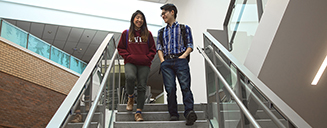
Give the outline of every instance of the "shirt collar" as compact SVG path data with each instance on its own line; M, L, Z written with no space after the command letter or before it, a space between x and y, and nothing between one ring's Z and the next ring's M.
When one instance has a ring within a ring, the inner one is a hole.
M178 21L175 21L172 26L171 28L175 28L174 27L179 24ZM168 23L166 27L167 28L169 28L170 27Z

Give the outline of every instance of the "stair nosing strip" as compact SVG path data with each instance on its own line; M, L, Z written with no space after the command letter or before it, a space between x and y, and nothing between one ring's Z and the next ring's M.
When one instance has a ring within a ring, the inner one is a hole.
M165 113L169 114L169 112L167 111L142 111L142 114L150 114L154 113L163 114L167 114ZM136 113L133 111L127 111L129 112L124 111L122 112L115 112L118 114L127 114ZM198 113L204 113L204 111L193 111L197 114ZM184 111L178 111L178 113L184 113Z

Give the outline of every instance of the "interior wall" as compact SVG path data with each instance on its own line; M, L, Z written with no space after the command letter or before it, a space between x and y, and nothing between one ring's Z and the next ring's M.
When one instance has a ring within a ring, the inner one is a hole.
M172 0L172 3L176 5L178 10L177 21L184 24L189 25L191 28L194 44L194 48L191 54L191 60L189 64L191 72L191 89L193 93L195 103L202 103L207 102L206 93L206 86L205 75L204 60L202 56L196 48L198 46L203 47L203 33L207 31L207 29L214 29L223 30L223 24L225 17L228 5L229 5L229 0L200 0L202 1L196 0ZM178 103L182 103L182 96L179 86L177 91L178 99ZM197 68L201 66L203 68Z
M254 75L258 76L266 56L268 52L277 30L284 14L285 10L287 7L289 0L270 0L266 5L264 12L262 16L256 32L254 36L249 50L245 60L244 59L244 64Z
M265 53L254 49L251 57L253 58L264 55L265 58L262 61L262 67L256 65L257 70L253 72L258 72L258 77L305 120L313 127L318 128L327 126L327 117L326 113L327 101L326 99L327 95L326 91L327 89L327 74L325 70L319 82L316 86L310 85L319 68L327 54L327 18L324 13L327 12L327 1L323 0L309 1L290 0L276 32L273 38L267 38L267 41L272 44L268 48L262 47L269 50ZM268 26L260 26L261 36L272 32L269 32L269 21L262 19L263 24L268 25ZM267 9L270 8L272 12L280 10L279 5L277 4L270 4L275 2L268 1ZM253 42L256 44L252 44L252 48L259 48L263 45L259 43L268 43L266 42ZM254 66L257 61L248 61L247 66ZM264 18L273 17L275 14L269 12Z

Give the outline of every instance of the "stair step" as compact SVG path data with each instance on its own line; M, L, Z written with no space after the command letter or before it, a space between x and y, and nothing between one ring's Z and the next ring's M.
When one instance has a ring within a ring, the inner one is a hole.
M95 112L99 112L103 111L103 105L97 105ZM81 104L80 109L82 113L86 113L86 109L85 105L82 105Z
M133 121L126 121L114 122L114 128L169 128L173 127L180 128L208 128L209 126L209 124L207 120L198 120L191 126L187 126L185 125L185 121L143 121L139 122Z
M99 120L101 115L101 113L99 112L95 112L91 120L91 122L95 122ZM87 116L87 113L81 113L82 117L82 121L86 121L85 120ZM75 116L75 114L73 114L70 119L69 121L73 120Z
M145 104L143 109L142 112L151 111L168 111L168 107L167 104ZM194 104L194 111L200 111L205 110L206 104ZM127 112L126 108L126 104L121 104L117 106L118 113L119 112ZM180 111L184 111L184 105L182 104L178 104L178 110ZM136 110L136 106L138 105L134 104L133 109L134 112Z
M263 128L277 128L278 126L270 119L258 119L255 121L257 121L259 125ZM232 128L237 127L237 126L239 122L239 120L225 120L225 128ZM284 123L284 127L285 125L286 127L288 122L285 120L280 120L283 125ZM252 126L250 126L250 128L255 128Z
M84 122L79 122L81 123L67 123L66 127L64 128L81 128L83 126ZM91 128L97 128L98 127L98 123L96 122L91 122L90 126L88 127Z
M147 121L168 121L170 120L170 116L168 111L162 112L158 111L160 112L142 112L142 117ZM134 116L135 112L117 112L116 115L116 121L134 121ZM198 120L204 120L206 119L205 114L203 111L195 111L195 112L197 115ZM185 120L184 114L183 116L184 111L179 111L179 115L180 115L179 119L181 120Z
M235 120L240 119L240 110L222 110L224 111L220 111L223 113L224 117L224 119L229 120ZM257 112L252 116L256 119L270 119L270 118L267 113L262 110L257 110ZM280 114L276 111L272 111L273 114L279 119L283 119L283 117L279 115Z
M229 103L227 102L222 102L221 104L220 102L220 107L225 110L239 110L240 109L238 105L237 106L236 102ZM260 106L257 107L259 108L257 109L262 110L262 107ZM268 103L264 103L266 107L267 105L268 107Z

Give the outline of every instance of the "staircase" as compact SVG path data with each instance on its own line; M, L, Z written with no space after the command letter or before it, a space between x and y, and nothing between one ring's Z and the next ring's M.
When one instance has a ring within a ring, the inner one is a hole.
M102 114L101 113L101 109L103 109L102 105L98 105L97 109L96 107L96 112L95 112L91 121L91 123L89 127L92 128L98 128L99 123L98 122L100 119ZM78 123L67 123L67 126L66 124L65 128L80 128L82 127L87 116L87 111L86 113L85 107L83 104L81 107L80 105L81 110L82 120L82 122ZM75 117L75 113L71 116L70 117L69 122Z
M126 111L126 104L120 104L122 105L118 105L118 111L116 114L116 119L114 123L114 128L170 128L174 127L183 128L208 128L209 124L206 118L205 112L206 108L206 104L195 104L194 106L194 110L197 115L198 118L196 122L191 126L187 126L185 125L186 121L185 117L183 115L184 111L184 107L182 104L178 104L179 116L180 114L179 121L168 121L170 120L170 116L168 112L168 109L167 104L145 104L144 108L142 111L142 115L145 121L137 122L134 120L134 116L136 108L136 105L134 105L133 111Z
M239 125L241 117L240 110L236 103L221 103L220 105L223 110L221 110L221 114L223 115L225 126L225 128L233 128L240 127L237 125ZM253 114L253 116L262 128L275 128L277 127L267 114L263 111L261 107L258 107ZM288 123L277 111L273 110L271 110L276 117L286 126L289 125L286 123ZM250 126L250 128L253 128L253 126Z

